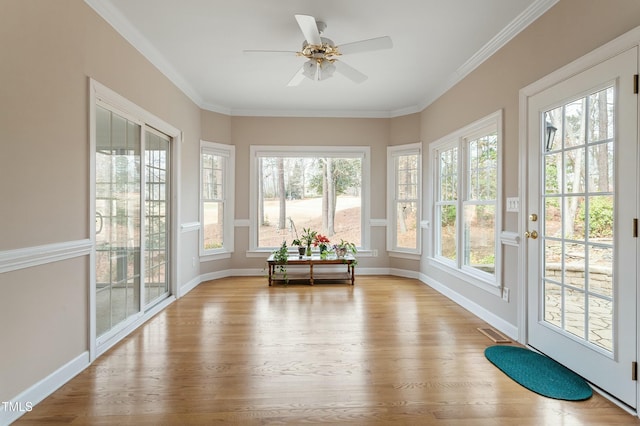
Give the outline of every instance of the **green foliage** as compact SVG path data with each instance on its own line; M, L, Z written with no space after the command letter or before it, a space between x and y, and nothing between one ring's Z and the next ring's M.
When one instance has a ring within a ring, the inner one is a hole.
M208 250L209 249L216 249L224 247L222 246L224 245L220 242L208 242L206 243L204 248Z
M360 186L361 166L361 159L333 159L332 176L332 182L334 186L336 195L341 195L346 193L349 188ZM316 164L317 166L317 172L312 177L310 181L310 187L319 194L323 194L323 166L327 159L319 159Z
M304 243L305 246L310 247L316 237L317 233L317 231L313 231L312 232L310 228L303 228L303 232L300 240Z
M590 197L589 202L589 215L588 219L589 231L589 236L592 238L612 238L614 221L613 201L611 197L602 196L600 197ZM577 213L577 217L583 224L585 220L585 206L582 202Z
M441 212L441 223L443 227L454 227L456 222L456 206L452 205L443 205Z
M288 283L287 270L286 265L288 261L288 249L286 241L283 241L281 246L277 250L273 252L275 263L276 261L275 269L283 274L283 277L286 283Z

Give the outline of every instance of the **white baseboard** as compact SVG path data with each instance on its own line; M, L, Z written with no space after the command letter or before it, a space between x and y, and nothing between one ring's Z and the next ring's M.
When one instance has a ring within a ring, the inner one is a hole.
M4 401L0 406L0 425L8 425L16 420L27 412L33 407L70 380L89 366L89 353L87 350L51 374L35 384L5 404Z
M202 282L199 276L198 276L181 286L177 288L177 298L181 298L199 285Z
M419 280L472 313L489 324L508 336L516 342L518 338L518 327L508 322L469 299L456 292L434 279L424 274L420 274Z

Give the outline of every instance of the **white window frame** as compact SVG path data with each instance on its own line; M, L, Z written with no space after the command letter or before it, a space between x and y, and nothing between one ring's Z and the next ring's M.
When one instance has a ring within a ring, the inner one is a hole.
M258 256L262 256L266 252L271 252L274 248L258 247L258 174L260 157L327 157L344 158L349 157L362 159L362 180L361 195L362 199L361 210L361 244L358 248L359 255L370 255L370 157L370 146L274 146L250 145L250 246L248 254L254 253Z
M432 166L431 183L429 191L429 202L432 207L430 211L432 224L430 236L431 245L428 256L429 264L483 289L499 295L502 277L502 248L500 238L500 231L502 227L502 202L503 194L502 171L503 163L502 159L503 143L503 111L499 110L430 144L430 158ZM463 212L466 199L466 187L468 180L468 142L490 133L494 131L497 133L497 172L494 239L495 243L495 270L493 274L488 273L475 268L463 265L463 222L456 220L456 240L457 248L455 261L441 256L436 255L436 248L439 243L439 233L440 227L439 218L437 213L440 183L439 153L455 147L458 149L458 198L455 203L458 220Z
M235 146L201 140L200 145L199 207L200 225L199 240L199 254L202 260L212 260L225 258L229 258L234 250L234 240L235 228L234 224L235 214L234 210L235 202ZM204 249L204 205L205 201L202 196L203 186L203 165L202 156L204 153L220 156L226 159L225 169L223 173L223 194L222 198L223 210L223 246L219 248L209 249Z
M422 190L422 142L392 146L387 147L387 216L388 220L387 233L387 250L391 256L413 259L418 259L422 251L421 234ZM416 203L416 248L398 247L397 240L397 230L398 218L397 211L398 195L398 185L397 178L398 172L396 159L401 156L407 156L410 155L417 155L417 199L404 199L401 201L411 201Z

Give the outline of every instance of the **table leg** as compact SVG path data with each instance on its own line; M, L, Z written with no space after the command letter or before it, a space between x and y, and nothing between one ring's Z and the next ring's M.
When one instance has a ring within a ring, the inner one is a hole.
M349 266L351 270L351 283L352 287L354 285L355 275L355 268L352 263L349 263Z
M310 262L310 285L314 285L313 270L313 264L314 263Z
M271 286L272 286L272 279L273 267L275 267L271 264L268 264L269 272L268 281L268 285Z

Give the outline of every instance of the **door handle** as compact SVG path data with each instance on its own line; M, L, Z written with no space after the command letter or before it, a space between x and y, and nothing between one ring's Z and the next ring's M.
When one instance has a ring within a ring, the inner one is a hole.
M534 240L538 238L538 234L537 231L534 230L530 232L528 231L524 233L526 234L524 234L526 238L534 239Z

